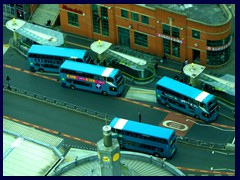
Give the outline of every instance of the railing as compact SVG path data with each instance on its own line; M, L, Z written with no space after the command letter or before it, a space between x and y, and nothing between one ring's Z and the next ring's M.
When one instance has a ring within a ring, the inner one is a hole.
M104 120L109 123L114 117L114 116L103 113L93 110L83 107L73 104L63 101L48 97L35 93L24 90L15 87L11 87L10 90L7 85L3 85L3 90L13 92L11 93L16 93L16 94L32 98L46 103L64 108L71 110L96 118ZM223 151L230 155L234 155L235 153L235 145L216 143L209 142L201 140L197 140L192 138L179 136L177 139L178 144L179 143L183 143L188 144L193 146L197 146L202 148L206 148L214 150L218 150Z
M110 122L110 121L115 117L107 114L106 114L93 110L83 107L69 103L65 102L66 101L57 100L53 98L48 97L35 93L31 92L21 89L11 86L10 90L7 86L8 85L3 85L3 90L8 91L15 93L19 95L26 96L30 98L50 104L64 108L71 110L97 118Z

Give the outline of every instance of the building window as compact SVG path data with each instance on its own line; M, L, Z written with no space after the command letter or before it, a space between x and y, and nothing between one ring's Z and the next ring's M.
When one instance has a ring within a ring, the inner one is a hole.
M170 40L164 39L163 38L163 42L164 54L169 54L170 56L170 51L171 47L170 46Z
M147 24L149 24L149 17L143 15L141 16L142 22L142 23Z
M231 51L231 46L229 46L229 47L223 50L219 51L207 51L207 65L220 65L225 63L230 59Z
M165 24L162 25L163 30L163 34L168 35L170 35L170 26L169 26Z
M134 40L135 44L146 47L148 47L148 36L147 35L136 32L134 32Z
M13 15L15 15L15 11L14 4L3 4L3 12L6 13Z
M108 36L109 36L109 30L108 15L108 9L105 7L101 7L101 13L102 27L102 34Z
M172 55L178 57L180 57L180 44L176 42L172 42Z
M129 18L128 11L126 10L121 9L121 17L128 18Z
M230 59L231 53L231 45L225 49L216 51L207 51L207 65L220 65L225 63ZM229 34L229 36L223 39L215 41L211 40L207 40L207 46L214 47L223 46L227 44L231 40L231 36Z
M68 23L69 25L78 26L79 28L78 15L74 13L68 12Z
M192 30L192 37L198 39L200 39L200 32L195 30Z
M178 38L180 37L179 28L173 27L172 28L172 36Z
M137 21L139 21L139 15L136 13L132 12L132 20Z
M209 40L207 40L207 46L215 47L222 46L226 44L230 41L230 35L224 39L215 41Z
M93 32L98 33L100 33L100 16L98 12L98 6L94 4L92 6L92 13L93 21L92 19L93 25Z

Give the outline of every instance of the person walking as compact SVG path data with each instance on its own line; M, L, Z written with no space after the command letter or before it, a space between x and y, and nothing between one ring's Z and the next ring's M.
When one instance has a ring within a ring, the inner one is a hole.
M141 122L141 114L142 113L138 112L138 117L140 124Z
M162 58L163 62L164 64L166 60L166 55L164 54Z
M156 61L155 64L154 68L155 66L155 70L159 69L158 68L158 61Z
M9 76L7 74L6 80L8 84L7 87L10 91L11 90L10 81L11 80Z

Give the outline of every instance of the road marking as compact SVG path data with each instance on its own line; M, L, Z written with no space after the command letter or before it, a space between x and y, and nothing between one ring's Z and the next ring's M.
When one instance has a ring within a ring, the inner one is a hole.
M210 127L215 128L222 131L235 131L235 127L224 125L219 124L215 123L209 124L201 124L197 122L190 119L185 120L188 121L190 121L195 124L201 126L206 126ZM219 127L223 127L228 129L223 129Z
M194 124L193 122L187 120L186 116L182 115L177 115L176 113L172 112L171 111L159 125L160 126L164 126L175 130L176 134L179 136L184 137Z
M171 120L165 120L162 124L163 126L171 128L176 130L183 131L187 131L188 130L188 126L185 124L181 123Z
M79 141L84 143L89 144L93 146L96 146L97 144L93 142L80 138L75 137L67 134L58 132L54 130L49 129L44 127L33 124L20 120L4 115L3 114L3 118L13 121L17 122L21 124L28 125L30 127L35 127L37 129L48 132L48 133L59 134L61 136L71 139Z
M142 102L136 101L121 97L113 97L113 98L135 104L156 110L161 111L167 113L172 113L179 117L184 117L185 119L187 118L190 120L188 121L197 122L202 122L202 120L199 120L186 115L182 114L172 111L167 110L163 108L157 107L159 106L154 106L147 104L146 104ZM58 82L58 79L49 77L25 70L9 65L5 64L2 65L6 68L9 68L15 70L32 75L36 76L50 80L57 82ZM211 125L213 125L217 127L222 127L228 129L234 129L235 131L235 127L233 126L229 126L216 123L211 123Z

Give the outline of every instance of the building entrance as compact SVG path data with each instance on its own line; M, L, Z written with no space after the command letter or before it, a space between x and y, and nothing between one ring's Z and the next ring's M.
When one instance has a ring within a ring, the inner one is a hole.
M195 49L194 49L192 51L193 58L193 62L196 63L200 64L200 51Z
M125 46L130 47L130 34L129 30L124 28L118 27L118 44L121 45Z

